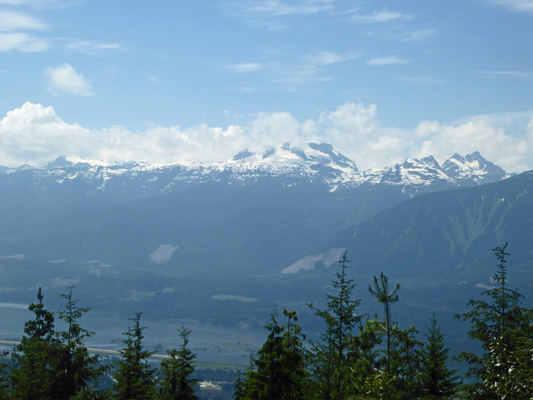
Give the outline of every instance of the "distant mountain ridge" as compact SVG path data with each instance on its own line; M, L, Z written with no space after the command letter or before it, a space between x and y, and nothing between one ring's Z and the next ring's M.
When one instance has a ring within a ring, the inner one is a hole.
M123 269L151 268L189 276L208 274L247 274L276 273L327 241L336 233L420 194L480 185L506 177L505 172L476 153L463 157L455 155L441 166L433 157L411 159L392 167L359 171L355 163L328 144L311 143L300 148L284 144L263 153L241 152L228 161L215 163L179 162L164 164L129 162L108 166L62 157L42 168L25 166L15 169L3 169L0 176L0 257L21 254L29 258L46 262L61 259L77 263L98 260L101 264Z
M292 274L330 265L323 261L328 254L339 254L348 249L358 252L355 262L356 267L371 266L392 275L416 277L439 277L443 279L453 277L486 279L489 285L490 271L486 267L495 263L491 249L508 241L512 252L513 273L520 272L527 283L533 262L530 239L533 234L533 170L490 184L425 194L398 204L338 233L318 252L307 255L285 268L282 273Z
M363 294L372 276L383 272L402 285L402 295L409 302L409 311L419 316L447 306L449 314L457 311L474 294L491 283L494 261L489 250L509 240L513 265L509 277L515 282L530 282L533 261L530 243L533 228L533 175L526 173L511 177L476 152L465 156L455 155L441 164L433 157L410 159L394 166L360 171L354 162L329 145L312 143L300 148L285 144L261 153L244 151L223 163L178 162L166 164L130 162L110 166L62 156L45 167L0 168L0 266L5 278L0 301L17 303L34 297L36 287L58 291L72 284L85 289L102 310L151 310L166 318L179 308L181 317L192 318L202 314L206 320L243 322L263 326L276 300L279 308L316 301L333 276L333 268L346 249L349 253L351 273ZM212 297L222 295L261 299L227 311L227 306Z
M33 180L52 180L59 184L83 181L99 190L104 190L115 181L120 181L120 185L129 184L136 186L140 192L152 190L163 192L170 191L174 185L214 182L241 185L251 184L258 181L275 179L284 185L297 184L302 181L324 185L331 191L362 186L390 185L406 187L411 194L448 188L470 186L497 181L507 176L504 170L482 157L478 151L463 157L455 154L441 165L431 156L420 159L410 158L403 163L388 167L359 171L355 163L326 143L309 143L305 148L293 147L287 143L260 154L244 151L225 162L206 163L194 162L155 163L127 162L110 166L70 161L65 157L60 157L45 167L39 168L24 165L18 168L0 167L0 185L7 180L1 174L13 178L20 173L31 171Z

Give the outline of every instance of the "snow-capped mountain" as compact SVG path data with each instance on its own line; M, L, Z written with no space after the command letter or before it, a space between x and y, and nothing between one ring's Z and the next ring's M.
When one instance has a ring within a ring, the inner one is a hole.
M454 179L458 182L471 184L475 184L481 182L485 183L499 180L505 175L505 171L501 168L483 158L480 153L477 151L464 157L461 156L456 153L442 165L442 169L446 174Z
M0 257L18 254L45 261L65 259L75 262L93 261L122 268L148 268L163 269L190 275L234 273L267 273L288 265L325 241L334 233L365 220L419 194L476 185L505 178L505 172L484 159L477 153L465 157L455 156L441 165L432 157L412 159L391 167L359 171L355 163L327 144L311 143L300 148L285 144L262 153L242 152L228 161L215 163L181 162L166 164L127 162L117 165L104 165L64 156L41 168L27 166L0 169Z
M11 182L20 174L30 173L35 185L39 186L39 182L50 181L57 184L74 185L88 185L88 190L123 190L126 185L140 196L150 195L150 191L167 192L187 184L212 183L220 183L232 185L244 185L274 180L284 186L306 183L312 183L327 187L330 192L340 189L351 189L361 186L400 186L412 194L440 189L475 185L497 181L507 176L505 171L482 157L478 151L464 157L456 154L441 165L431 155L419 160L410 158L403 163L388 167L359 171L355 163L328 144L310 143L302 148L292 146L287 143L260 154L247 151L240 152L228 161L215 163L179 162L164 164L125 162L121 164L108 166L61 157L43 168L35 168L24 165L16 169L0 168L0 184Z

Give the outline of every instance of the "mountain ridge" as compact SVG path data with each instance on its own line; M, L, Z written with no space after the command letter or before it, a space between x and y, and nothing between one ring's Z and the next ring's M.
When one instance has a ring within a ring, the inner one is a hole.
M24 165L17 168L0 167L0 175L11 175L32 170L35 179L54 179L58 183L80 180L96 183L99 190L105 190L106 184L110 181L126 177L131 181L138 180L143 176L147 184L142 188L153 187L164 192L178 183L191 183L224 182L235 185L246 184L269 178L284 178L282 184L295 184L300 180L317 183L327 186L330 191L361 186L388 185L409 187L412 194L432 186L444 189L454 187L471 186L496 181L509 176L503 169L482 157L478 151L463 157L456 153L441 165L432 155L420 159L408 158L405 162L393 166L359 171L355 163L326 143L310 143L304 148L292 147L289 142L260 154L244 150L225 162L204 163L189 161L178 161L171 163L126 162L110 165L91 163L77 158L61 157L41 168ZM163 184L155 183L162 178Z

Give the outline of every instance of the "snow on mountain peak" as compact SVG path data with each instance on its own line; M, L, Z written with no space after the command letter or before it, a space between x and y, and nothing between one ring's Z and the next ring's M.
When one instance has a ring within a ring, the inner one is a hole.
M319 144L315 143L309 143L304 148L294 147L289 143L284 144L274 148L269 149L262 154L254 153L247 150L239 153L232 158L229 162L246 162L255 163L263 165L283 164L287 165L309 165L318 164L347 173L354 173L358 171L355 163L334 149L331 145L324 143Z
M499 180L506 176L505 171L491 162L486 160L478 151L476 151L464 157L456 153L442 164L442 170L449 176L464 182L474 183L482 181L486 183Z
M432 155L419 159L409 158L401 164L383 168L376 168L361 172L353 161L343 155L327 143L310 143L301 147L292 146L289 142L260 153L255 153L248 150L242 151L226 162L203 163L178 161L166 164L131 162L110 165L84 160L78 157L60 157L43 168L24 166L17 169L0 168L0 175L31 169L36 177L53 178L58 184L81 179L96 185L98 190L105 190L122 178L138 182L144 190L158 190L165 191L178 184L212 182L226 183L232 185L245 185L265 179L274 179L284 186L298 185L303 182L312 182L327 186L329 191L364 185L380 185L401 186L412 194L439 186L445 187L468 186L497 181L507 176L505 171L482 157L478 151L464 157L456 153L441 165Z

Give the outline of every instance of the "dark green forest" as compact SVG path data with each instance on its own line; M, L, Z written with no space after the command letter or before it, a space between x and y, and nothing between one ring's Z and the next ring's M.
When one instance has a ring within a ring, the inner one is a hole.
M319 336L309 340L298 322L298 313L286 309L272 312L270 322L266 325L267 339L257 353L251 355L249 368L237 375L229 398L244 400L335 400L378 399L387 400L420 399L428 400L447 399L497 399L520 400L533 398L533 310L524 306L524 296L507 284L507 245L493 249L497 265L493 278L494 287L483 292L480 299L472 300L467 304L467 311L456 315L456 319L467 326L467 337L476 343L475 351L462 351L452 360L465 366L460 370L450 367L452 359L436 314L420 329L395 319L395 303L400 301L401 288L382 273L371 280L367 291L382 308L382 313L371 315L360 313L362 300L353 297L355 282L347 274L350 264L347 253L343 255L323 306L307 305L324 326ZM118 360L111 361L90 353L85 344L86 339L95 334L82 327L81 319L90 309L79 306L72 286L62 297L65 306L61 311L53 313L45 309L43 292L38 289L37 300L28 307L34 316L26 323L21 341L9 352L4 353L0 383L0 399L165 399L223 398L226 392L205 395L198 386L201 379L209 380L216 372L195 370L195 355L189 347L190 330L184 327L178 331L180 346L167 350L167 355L159 364L151 361L153 353L147 349L143 341L142 313L136 313L130 320L130 326L124 334Z

